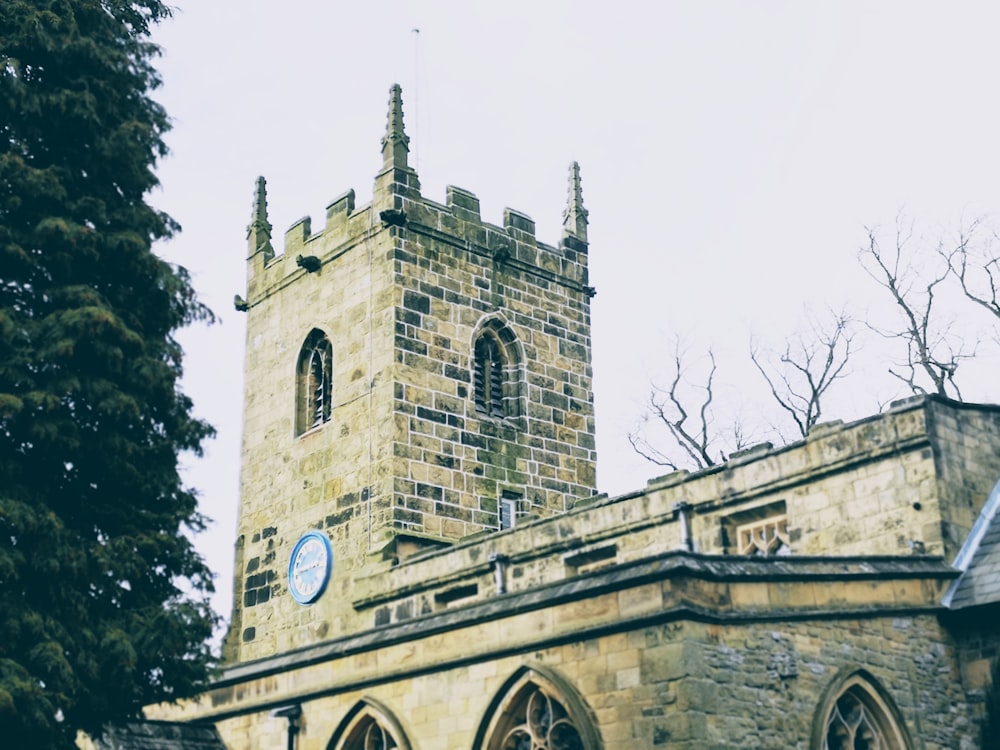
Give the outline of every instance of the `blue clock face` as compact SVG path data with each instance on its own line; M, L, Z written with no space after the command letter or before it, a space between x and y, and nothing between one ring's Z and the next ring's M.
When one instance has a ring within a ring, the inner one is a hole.
M326 588L332 569L332 551L328 540L322 532L312 531L303 535L293 548L289 562L288 573L289 590L294 600L302 604L308 604L317 600Z

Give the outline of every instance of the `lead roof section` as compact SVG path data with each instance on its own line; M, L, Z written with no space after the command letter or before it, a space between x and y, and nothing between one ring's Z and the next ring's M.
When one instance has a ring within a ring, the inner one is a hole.
M1000 602L1000 522L997 511L1000 506L1000 481L994 488L973 529L955 560L954 566L964 572L953 584L945 596L944 603L952 609L961 609L992 604Z

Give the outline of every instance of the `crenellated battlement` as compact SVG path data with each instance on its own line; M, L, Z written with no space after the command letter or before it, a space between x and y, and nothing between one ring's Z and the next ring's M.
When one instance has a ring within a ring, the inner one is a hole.
M309 273L321 273L334 258L351 251L379 232L399 227L405 237L409 232L431 238L478 259L486 267L498 272L535 275L575 291L592 295L587 268L587 212L583 207L579 168L575 161L570 168L569 189L562 236L558 244L547 244L537 240L535 222L528 214L505 207L501 225L482 221L479 197L465 189L448 185L444 204L425 198L420 192L419 178L407 162L409 140L403 131L400 87L392 87L386 135L382 139L383 165L376 178L371 202L357 209L353 188L340 195L327 206L324 226L314 233L311 216L301 217L286 230L282 249L276 253L271 241L271 227L267 214L265 178L258 178L251 224L248 228L248 305L253 306L264 296Z
M405 232L434 238L479 258L483 265L512 272L540 275L565 287L590 294L587 261L587 244L571 236L564 237L557 246L537 240L535 221L526 213L510 208L503 209L502 225L482 221L479 198L471 191L448 185L444 204L416 195L403 196L394 215L385 214L385 209L376 213L375 200L356 209L354 189L341 194L328 205L323 228L314 232L312 217L303 215L285 231L282 247L276 253L268 235L263 242L260 233L251 230L248 263L248 291L250 305L260 296L309 272L296 262L300 255L315 257L322 269L334 258L358 246L375 233L398 225Z

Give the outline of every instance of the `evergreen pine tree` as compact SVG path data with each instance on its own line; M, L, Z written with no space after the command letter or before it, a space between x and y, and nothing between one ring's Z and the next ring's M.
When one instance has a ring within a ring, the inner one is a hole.
M186 273L155 256L150 247L178 229L171 219L145 202L157 181L152 169L166 151L167 114L149 95L161 83L152 63L159 50L150 40L150 29L170 12L159 0L4 0L0 5L0 540L0 746L38 750L72 747L78 728L96 735L103 724L139 715L142 704L181 696L203 685L212 661L207 641L215 621L207 602L211 576L184 531L202 528L194 494L180 483L178 453L198 450L212 428L192 416L191 401L180 392L181 350L173 335L180 326L211 315L195 298Z

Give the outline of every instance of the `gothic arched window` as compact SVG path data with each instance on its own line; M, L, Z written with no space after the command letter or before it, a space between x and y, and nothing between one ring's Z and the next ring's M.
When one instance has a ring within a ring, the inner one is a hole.
M816 728L820 737L816 738L815 730L813 747L823 750L908 750L911 746L907 740L896 710L892 706L889 698L873 680L859 672L851 675L838 684L821 707L819 716L821 723Z
M519 394L518 381L519 375L516 339L510 329L494 319L484 325L475 340L473 347L473 394L476 412L498 418L517 416L519 412Z
M562 704L539 687L533 686L530 690L525 690L515 705L511 706L505 724L490 747L499 750L583 750L582 738Z
M315 328L306 339L300 352L297 367L296 402L296 434L301 434L330 420L332 412L332 348L327 336Z
M328 750L410 750L410 746L399 723L391 713L379 703L370 699L362 699L352 708L336 730L327 746Z
M568 684L547 670L524 668L508 682L507 686L493 702L473 744L474 750L599 750L600 743L587 710Z

